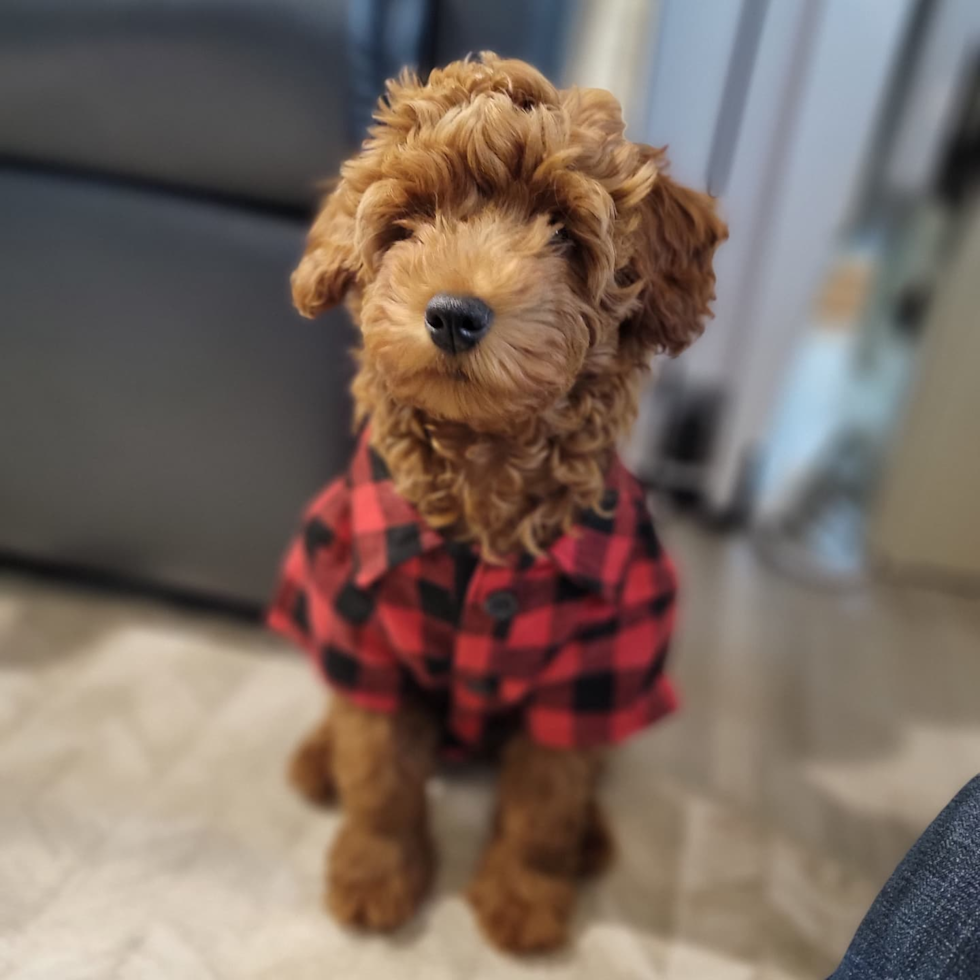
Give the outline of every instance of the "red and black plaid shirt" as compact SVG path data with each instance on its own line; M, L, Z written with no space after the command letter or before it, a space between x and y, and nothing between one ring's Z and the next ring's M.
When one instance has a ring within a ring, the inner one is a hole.
M505 567L480 560L472 548L448 542L396 491L383 462L363 436L347 474L330 484L308 509L301 532L286 556L281 584L269 616L270 625L307 648L331 685L365 709L393 713L409 696L433 698L444 713L447 742L466 752L489 747L501 730L519 724L536 741L554 747L581 748L618 743L673 710L677 700L664 670L675 607L675 573L655 534L639 483L615 460L600 513L586 513L579 526L536 559L528 556Z

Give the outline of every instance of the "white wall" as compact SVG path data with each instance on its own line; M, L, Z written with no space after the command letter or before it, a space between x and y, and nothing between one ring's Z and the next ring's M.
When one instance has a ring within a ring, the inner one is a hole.
M645 113L647 91L642 83L648 74L647 63L654 47L659 18L659 0L578 0L578 15L577 22L561 83L605 89L616 95L622 106L625 119L629 122Z
M702 339L682 360L689 378L705 384L725 384L733 381L731 369L752 330L747 311L759 287L759 255L766 249L775 210L779 207L787 162L799 125L798 105L812 56L814 24L819 18L819 7L804 0L777 0L769 5L746 98L738 140L722 205L730 230L730 239L718 254L715 265L717 279L715 317Z
M735 34L742 5L741 0L661 0L657 40L649 76L648 110L645 125L636 127L631 136L655 146L669 145L672 174L681 180L702 189L706 187L709 158Z

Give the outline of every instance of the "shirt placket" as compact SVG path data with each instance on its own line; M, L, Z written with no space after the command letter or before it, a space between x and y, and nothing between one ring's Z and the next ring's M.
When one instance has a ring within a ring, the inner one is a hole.
M471 710L492 710L500 704L501 679L497 663L497 652L506 641L511 621L519 610L519 600L514 573L510 568L490 565L481 562L471 579L465 601L465 607L457 635L454 659L454 694L460 705Z

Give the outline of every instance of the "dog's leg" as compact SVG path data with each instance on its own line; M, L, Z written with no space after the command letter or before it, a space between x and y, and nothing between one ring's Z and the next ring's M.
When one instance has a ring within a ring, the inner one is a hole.
M333 727L331 713L328 712L316 728L309 732L293 753L289 766L289 780L296 790L310 802L321 805L332 803L336 797L336 785L334 777L333 742Z
M434 723L424 713L407 710L391 715L365 711L338 697L331 717L334 775L346 816L329 856L327 875L327 905L336 917L345 924L383 931L396 929L413 915L431 883L433 862L431 842L427 825L426 782L432 770L437 740Z
M495 833L468 893L484 933L497 947L514 952L544 951L564 943L575 900L578 879L597 865L595 834L605 839L599 828L595 791L600 759L594 752L554 750L538 746L521 736L509 745L504 755L499 794L499 809Z

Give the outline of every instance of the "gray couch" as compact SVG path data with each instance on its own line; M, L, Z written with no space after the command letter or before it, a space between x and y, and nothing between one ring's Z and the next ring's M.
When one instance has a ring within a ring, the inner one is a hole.
M350 446L347 387L353 332L340 311L312 323L295 316L288 303L288 277L299 253L318 178L332 174L359 138L382 79L405 61L425 67L485 46L528 58L555 75L576 4L557 0L517 0L487 4L464 0L243 0L5 0L0 6L0 558L101 575L175 592L250 605L264 602L274 579L278 558L305 498L344 465Z

